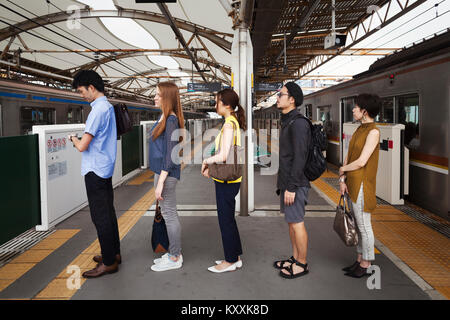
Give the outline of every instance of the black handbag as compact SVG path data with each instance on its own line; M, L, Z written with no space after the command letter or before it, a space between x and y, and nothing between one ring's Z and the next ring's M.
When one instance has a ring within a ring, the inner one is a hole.
M353 213L353 209L351 199L349 199L349 195L346 193L345 195L341 195L339 203L337 207L336 212L334 223L334 229L337 233L346 246L356 246L358 243L358 231L356 221Z
M157 200L156 204L155 215L152 230L151 240L153 251L156 253L164 253L168 251L169 246L169 242L166 224L164 219L161 213L161 209Z
M114 105L114 110L116 121L117 135L117 139L118 139L124 134L132 130L132 125L128 111L127 106L123 103L119 103Z

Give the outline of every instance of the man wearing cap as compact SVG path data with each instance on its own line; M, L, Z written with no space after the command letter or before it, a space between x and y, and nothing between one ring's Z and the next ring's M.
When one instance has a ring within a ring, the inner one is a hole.
M274 261L274 267L280 270L280 276L290 279L305 275L309 272L306 261L307 251L307 233L304 223L305 207L310 186L309 180L304 176L304 168L307 160L309 147L311 143L311 130L308 121L304 119L297 109L303 102L303 94L301 88L294 82L289 82L284 85L278 94L277 101L277 106L281 113L281 129L279 143L279 167L277 181L277 192L280 196L280 212L285 214L285 219L289 226L289 234L292 246L292 255L289 259Z

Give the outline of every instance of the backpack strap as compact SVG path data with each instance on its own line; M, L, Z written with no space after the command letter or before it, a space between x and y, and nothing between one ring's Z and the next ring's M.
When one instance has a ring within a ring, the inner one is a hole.
M301 114L297 114L295 117L284 126L282 126L282 129L288 127L298 119L300 118L306 120L308 122L311 129L312 131L313 127L312 129L312 123L309 119L305 117Z

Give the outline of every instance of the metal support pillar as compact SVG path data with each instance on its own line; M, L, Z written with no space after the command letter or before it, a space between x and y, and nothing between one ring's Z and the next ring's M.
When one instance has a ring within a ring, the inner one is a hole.
M247 27L238 27L235 31L232 47L232 86L239 96L241 105L244 108L247 126L247 132L243 135L241 139L245 146L245 163L243 171L243 175L237 209L240 213L240 216L248 216L250 212L254 211L254 169L253 165L254 155L253 157L254 150L253 141L252 116L253 60L253 50L249 31Z

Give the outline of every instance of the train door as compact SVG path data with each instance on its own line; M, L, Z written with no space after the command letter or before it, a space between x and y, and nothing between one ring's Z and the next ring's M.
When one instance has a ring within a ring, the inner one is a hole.
M340 163L344 162L345 157L343 153L344 152L343 147L343 124L346 122L353 122L353 110L355 103L355 96L350 96L352 97L348 97L342 98L340 100L340 106L339 110L340 118L339 135L340 149Z
M20 131L21 135L29 134L32 130L32 125L50 125L55 124L55 114L56 112L54 108L49 108L27 107L21 107L20 112Z

